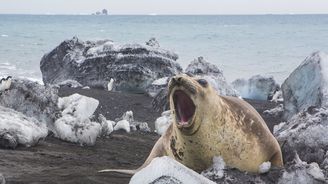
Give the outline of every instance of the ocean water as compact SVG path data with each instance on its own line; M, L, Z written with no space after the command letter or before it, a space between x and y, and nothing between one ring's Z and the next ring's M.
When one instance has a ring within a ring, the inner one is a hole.
M223 70L228 82L238 78L248 78L255 74L272 75L280 83L311 53L318 50L328 52L328 15L271 15L191 16L114 16L62 15L0 15L0 76L11 75L18 77L24 77L41 80L41 75L39 64L42 56L51 50L64 40L77 36L83 40L110 39L119 43L144 43L151 37L156 37L162 48L175 51L179 56L178 62L185 68L194 58L202 56L209 61L216 64Z

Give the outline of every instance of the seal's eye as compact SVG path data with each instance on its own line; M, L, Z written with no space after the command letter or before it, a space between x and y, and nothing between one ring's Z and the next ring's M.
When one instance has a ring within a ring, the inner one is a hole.
M206 87L208 84L208 82L204 79L198 79L197 81L201 86Z

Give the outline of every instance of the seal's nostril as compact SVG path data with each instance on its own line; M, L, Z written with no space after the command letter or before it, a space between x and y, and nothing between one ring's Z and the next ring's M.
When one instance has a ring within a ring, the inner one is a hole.
M181 83L180 82L182 81L182 77L177 77L176 81L177 79L177 82Z

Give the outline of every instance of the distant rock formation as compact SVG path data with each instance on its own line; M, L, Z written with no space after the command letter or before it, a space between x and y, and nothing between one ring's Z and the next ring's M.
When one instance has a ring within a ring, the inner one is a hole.
M256 75L251 77L251 78L247 80L243 79L238 79L232 82L232 84L233 88L237 90L241 96L241 97L250 99L261 100L271 100L276 92L279 91L280 87L276 82L273 77L265 77L260 75Z
M91 14L93 15L108 15L109 14L107 9L103 9L102 11L98 11L94 13Z
M66 80L74 80L83 85L93 88L102 88L107 89L108 83L112 78L115 82L113 91L145 92L146 88L155 80L164 77L170 77L182 72L181 66L176 62L178 55L172 52L160 48L156 48L145 45L135 44L128 44L122 45L116 44L112 41L108 40L94 41L83 41L75 37L73 39L64 41L49 53L44 55L40 64L43 80L46 85L60 83Z
M287 119L291 118L295 114L312 106L323 107L328 107L328 55L322 52L315 52L305 59L300 66L295 69L284 82L282 85L282 90L284 102L284 118Z

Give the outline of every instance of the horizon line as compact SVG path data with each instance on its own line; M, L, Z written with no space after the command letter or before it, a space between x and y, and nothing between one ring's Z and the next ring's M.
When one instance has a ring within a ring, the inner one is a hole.
M141 14L110 14L110 13L107 15L94 15L93 13L87 14L89 13L77 13L73 14L67 13L24 13L0 13L0 15L47 15L51 16L56 15L63 15L86 16L236 16L255 15L328 15L328 13L266 13L238 14L193 14L159 14L155 13Z

